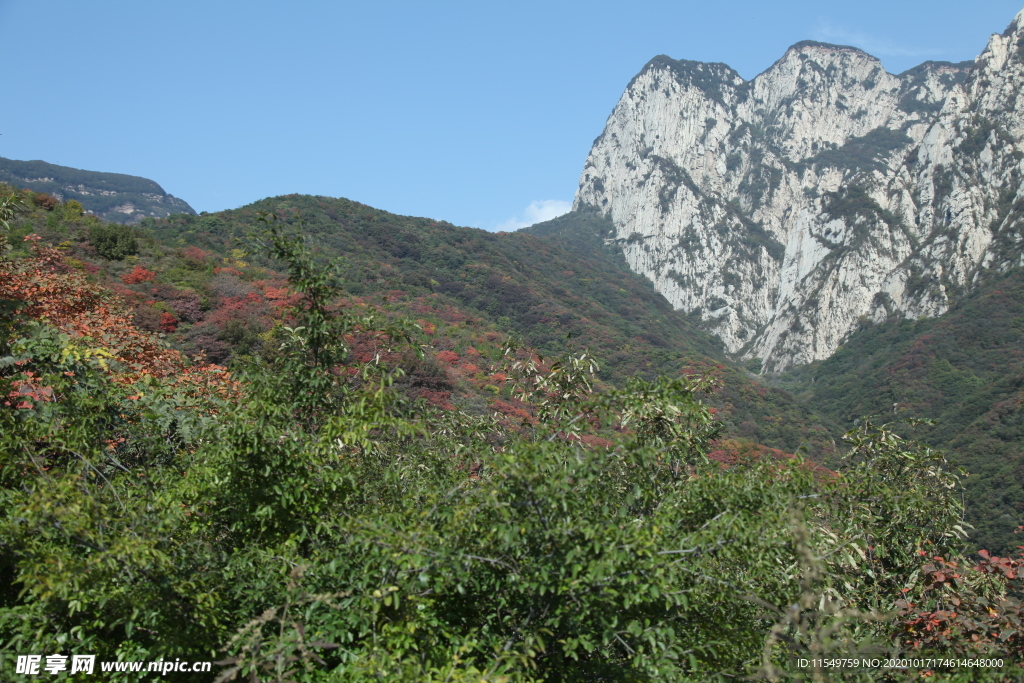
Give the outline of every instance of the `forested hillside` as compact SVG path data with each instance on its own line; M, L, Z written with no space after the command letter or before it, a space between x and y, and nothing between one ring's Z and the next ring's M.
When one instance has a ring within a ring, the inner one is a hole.
M894 402L900 415L936 419L936 427L910 432L935 447L951 449L951 458L971 474L965 481L972 545L1006 553L1015 548L1022 504L1020 440L1013 427L1018 404L1013 399L1020 345L1015 319L1024 317L1014 285L1017 271L967 299L942 318L866 327L831 359L783 377L771 388L726 359L715 339L700 329L698 319L679 315L642 277L630 272L615 245L605 245L608 219L593 211L575 212L515 234L494 234L427 219L397 216L348 200L292 195L221 213L144 221L138 228L106 226L92 217L67 214L70 204L33 203L12 225L13 242L31 232L63 247L70 260L125 299L139 328L160 334L186 355L229 365L235 357L259 354L289 304L284 276L251 238L259 211L276 212L284 223L302 227L319 258L341 256L345 263L340 282L353 306L375 305L419 324L427 356L404 359L408 394L481 415L497 410L513 419L524 411L502 382L499 368L505 343L517 339L549 358L573 348L590 350L599 365L598 386L622 386L629 377L711 370L723 385L708 399L729 438L795 452L830 466L838 463L842 434L864 416L893 417Z
M185 201L168 194L160 185L149 179L124 174L89 171L38 161L19 161L0 157L0 181L48 195L65 202L76 201L87 211L109 221L121 223L136 223L145 217L164 217L176 213L196 213Z
M936 422L905 432L950 452L950 459L970 472L965 481L968 521L976 527L971 537L979 546L1005 552L1024 542L1013 533L1024 518L1024 272L1018 268L1004 273L990 272L947 313L939 317L886 322L862 327L831 358L782 376L779 381L804 401L849 429L862 416L931 418Z
M515 254L562 268L602 267L557 238L492 235L388 215L343 201L296 197L267 200L286 220L253 209L147 225L149 236L83 216L79 208L9 191L0 196L0 661L5 679L30 682L34 676L14 673L16 653L95 654L100 662L217 661L209 675L171 671L162 681L369 681L775 680L829 676L822 664L798 665L799 657L995 657L998 663L984 669L921 661L884 672L891 679L1003 681L1023 674L1021 558L964 557L959 477L939 453L872 423L860 426L835 472L747 441L724 453L716 413L703 401L730 372L714 360L658 374L656 344L598 378L592 355L543 329L537 338L545 357L503 339L530 315L514 304L548 291L526 279ZM609 304L569 307L579 279L537 319L565 310L606 322L579 335L597 347L623 323ZM207 322L211 338L228 343L227 369L166 346L202 343L187 333ZM312 215L303 234L291 203L337 213L333 233ZM395 286L397 258L420 263L425 281ZM349 240L347 265L324 260L331 239ZM510 412L474 408L473 392L507 404ZM879 670L859 666L841 673L851 680L878 680ZM434 265L437 253L474 254L460 265ZM409 383L416 375L450 383L451 390ZM248 226L249 243L232 246L238 226ZM123 672L115 680L148 681L152 675ZM516 298L502 296L502 283L520 284ZM499 368L482 370L489 350Z
M544 356L555 356L571 348L588 349L599 362L598 382L621 387L629 377L680 373L683 369L710 370L722 379L724 387L709 399L725 425L725 434L791 452L803 447L808 456L823 462L835 457L842 431L792 400L785 392L758 383L746 372L727 362L715 340L677 312L600 239L605 220L592 213L572 214L535 229L543 234L495 234L427 219L399 216L343 199L292 195L264 200L240 209L199 216L181 214L159 220L145 219L138 228L104 227L89 216L65 218L37 203L14 224L14 241L31 231L56 244L64 242L68 255L130 303L136 323L145 330L166 334L169 344L191 356L201 353L210 360L227 365L234 356L259 353L287 301L282 293L284 278L249 236L257 227L258 212L274 212L286 224L300 226L319 258L342 257L341 284L353 305L373 304L416 321L427 331L428 358L409 362L409 381L417 393L476 412L517 409L495 393L491 373L508 338L521 340Z

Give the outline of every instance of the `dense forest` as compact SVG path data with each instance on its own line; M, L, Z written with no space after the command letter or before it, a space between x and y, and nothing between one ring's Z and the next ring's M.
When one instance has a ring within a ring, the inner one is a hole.
M91 653L104 660L217 660L208 680L661 681L847 679L1011 680L1024 674L1021 557L1007 548L975 554L964 518L966 476L934 443L970 433L971 413L947 427L865 420L857 412L904 417L868 394L844 391L864 369L837 353L833 371L813 366L815 413L798 402L808 380L793 376L774 389L728 361L696 322L679 315L600 240L607 228L599 215L575 215L522 234L495 235L428 220L395 216L346 200L288 195L219 214L146 220L136 227L106 223L48 195L0 186L0 666L13 681L15 653ZM995 340L967 378L963 362L929 357L920 374L947 393L991 389L1001 352ZM1004 665L989 670L944 664L833 672L813 661L856 656L1000 657ZM846 346L899 347L911 358L924 328L868 330ZM924 384L895 399L945 418L960 404L928 393ZM1008 384L991 396L1007 402L1017 389ZM843 441L840 424L860 420ZM112 680L151 680L127 672ZM173 672L165 680L203 680Z
M597 377L599 385L619 385L636 374L649 379L699 365L717 374L724 387L709 399L728 435L792 452L802 447L810 453L834 456L842 429L795 402L786 392L768 387L726 360L714 338L700 330L696 322L678 315L644 278L629 271L622 257L602 244L607 220L591 213L553 221L536 228L537 236L523 232L498 235L427 219L398 216L343 199L293 195L269 199L241 209L200 216L180 214L165 220L146 220L137 228L106 225L89 216L82 217L81 240L70 239L55 213L40 206L12 226L12 244L26 254L21 238L31 232L54 244L63 244L67 254L128 304L137 327L162 335L173 348L220 364L259 351L284 306L286 277L251 239L259 211L274 212L283 223L301 227L319 258L342 258L346 268L339 282L352 305L372 305L420 324L429 342L425 359L405 369L418 390L472 413L486 413L495 403L494 383L485 371L501 357L503 345L512 336L545 356L556 356L572 347L588 349L602 361Z
M1014 533L1024 516L1024 270L984 273L975 289L961 298L949 312L935 319L897 320L862 327L829 359L789 372L777 382L839 424L852 427L861 416L874 415L932 420L934 424L920 424L902 433L947 450L952 461L970 472L964 480L968 521L973 525L971 539L975 547L1008 552L1023 542Z

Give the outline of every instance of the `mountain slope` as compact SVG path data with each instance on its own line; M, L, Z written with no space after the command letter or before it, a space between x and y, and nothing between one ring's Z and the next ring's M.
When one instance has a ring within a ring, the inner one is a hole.
M883 420L909 417L934 419L937 424L906 431L914 437L949 451L951 460L969 471L966 486L968 521L976 527L972 541L995 552L1010 551L1021 542L1013 532L1024 520L1024 293L1024 270L1014 269L1005 274L991 276L939 318L893 321L862 327L829 359L782 374L778 381L815 409L850 428L861 416L874 415Z
M1020 265L1024 144L1024 102L1017 97L1024 85L1024 12L1000 35L994 35L976 62L959 64L928 62L897 76L886 73L878 60L855 48L810 42L796 44L768 70L747 82L726 65L655 58L632 80L596 141L583 169L574 207L595 207L610 217L615 227L607 236L621 245L631 269L648 277L677 309L696 314L736 358L762 358L767 372L828 357L864 319L917 318L941 314L972 284L980 269Z
M631 375L677 374L684 366L700 367L720 375L726 387L715 400L729 433L792 451L804 445L811 457L825 461L835 455L839 430L797 403L783 391L764 386L726 361L717 342L679 313L640 276L630 271L617 248L605 245L600 235L611 228L606 219L593 212L577 212L517 233L496 234L423 218L399 216L344 199L291 195L263 200L242 208L199 217L187 216L142 223L158 238L172 244L192 244L227 250L256 227L257 212L272 212L303 229L325 256L342 256L348 264L346 288L358 297L386 295L393 304L448 306L503 333L518 335L544 355L555 356L571 347L590 349L601 363L600 380L619 386ZM264 264L256 255L245 258Z
M165 217L175 213L196 213L186 202L168 194L154 181L139 177L122 174L88 171L52 164L42 161L18 161L0 157L0 182L49 194L62 201L76 200L89 212L109 221L120 223L136 223L145 217Z
M642 277L630 271L617 248L605 245L600 235L610 227L605 218L593 212L577 212L523 232L496 234L423 218L399 216L344 199L293 195L267 199L236 210L200 216L180 214L167 219L145 219L141 222L138 254L117 262L100 258L90 241L96 217L75 219L37 205L11 232L17 244L33 231L52 243L65 243L74 262L105 281L132 304L137 326L167 335L168 340L189 354L203 353L219 364L261 347L283 301L281 276L248 235L260 232L259 214L271 212L305 233L322 258L339 257L346 263L344 285L356 305L370 303L421 322L436 357L407 367L419 387L428 392L466 391L464 405L478 411L488 404L488 369L501 363L501 340L517 336L547 357L587 347L601 363L600 381L619 386L634 375L678 374L685 368L708 371L723 379L724 389L712 399L728 433L792 452L803 446L809 456L826 462L836 454L839 429L795 402L785 391L765 386L724 358L719 343L675 310Z

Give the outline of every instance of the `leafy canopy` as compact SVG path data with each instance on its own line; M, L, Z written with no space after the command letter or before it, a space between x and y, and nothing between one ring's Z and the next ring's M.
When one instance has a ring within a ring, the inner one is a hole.
M983 627L951 626L945 642L921 637L917 624L936 619L936 558L961 563L959 482L940 454L896 436L890 426L864 425L851 434L850 464L838 473L823 472L798 458L759 458L724 468L706 456L719 427L701 397L712 382L696 375L634 381L622 390L597 393L590 382L596 363L583 351L508 368L540 418L518 426L410 400L396 388L403 372L386 359L416 351L416 327L368 310L338 305L337 269L314 261L303 238L266 215L261 239L287 269L294 292L293 324L276 327L265 345L230 377L212 368L193 368L115 316L116 302L61 267L59 254L43 251L27 262L2 261L8 296L0 370L0 567L0 640L5 676L13 669L13 652L95 653L99 659L218 659L217 680L305 681L416 680L624 680L707 681L741 677L819 677L825 673L796 668L793 657L936 648L980 655L1010 650L1019 662L1022 644L1009 630L1020 605L1009 600L1018 567L1001 558L957 578L956 593ZM76 316L44 316L41 294L65 287L99 327L75 328ZM148 365L125 349L148 349L161 363ZM207 379L182 384L181 372Z

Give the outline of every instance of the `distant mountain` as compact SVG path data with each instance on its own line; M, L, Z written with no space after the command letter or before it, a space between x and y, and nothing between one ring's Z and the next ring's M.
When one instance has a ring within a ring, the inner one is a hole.
M49 194L63 201L75 200L82 204L85 210L108 221L128 224L137 223L145 217L163 218L176 213L196 214L186 202L167 193L155 181L130 175L82 170L48 163L43 161L19 161L0 157L0 182Z
M586 160L575 201L575 208L594 207L610 217L614 227L607 236L619 243L632 269L647 276L677 309L699 316L735 359L761 359L768 373L829 357L862 322L940 315L975 284L984 270L1001 271L1020 264L1024 237L1024 98L1024 16L1021 12L1004 33L994 35L976 61L964 63L927 62L898 76L886 72L879 60L855 48L811 42L797 43L767 70L748 82L726 65L656 57L630 82Z

